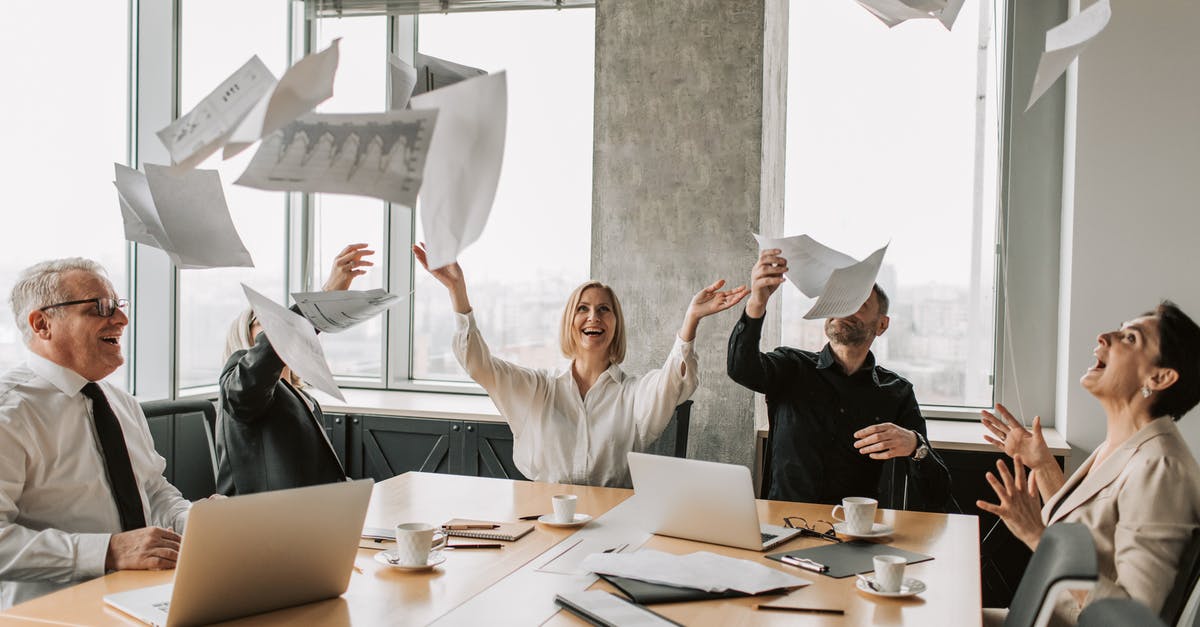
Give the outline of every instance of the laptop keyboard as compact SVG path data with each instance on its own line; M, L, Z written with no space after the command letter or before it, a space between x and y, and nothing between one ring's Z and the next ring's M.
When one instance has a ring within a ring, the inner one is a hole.
M764 546L779 536L779 535L762 532L760 533L762 542Z
M168 609L170 602L168 601L162 601L164 602L153 603L152 606L156 609L166 613Z

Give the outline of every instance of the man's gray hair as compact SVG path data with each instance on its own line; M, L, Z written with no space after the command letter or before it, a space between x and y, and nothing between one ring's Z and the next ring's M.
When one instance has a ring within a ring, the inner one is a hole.
M79 257L73 257L43 261L27 268L20 273L11 292L10 301L16 325L27 345L33 340L33 333L28 321L30 315L33 311L60 302L71 300L74 296L67 293L62 283L62 276L73 271L84 271L107 279L104 267L95 261ZM58 310L47 310L47 315L59 315Z

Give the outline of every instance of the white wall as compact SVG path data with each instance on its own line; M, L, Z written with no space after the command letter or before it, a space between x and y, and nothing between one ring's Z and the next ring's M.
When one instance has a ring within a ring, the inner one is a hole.
M1059 373L1057 391L1057 428L1086 455L1104 439L1104 415L1097 402L1077 384L1079 379L1092 362L1096 335L1154 306L1160 298L1170 298L1195 319L1200 320L1200 71L1200 2L1185 0L1112 0L1113 18L1104 32L1084 51L1078 65L1074 183L1067 182L1062 227L1070 248L1062 251ZM1200 451L1200 412L1193 411L1179 423L1193 451Z

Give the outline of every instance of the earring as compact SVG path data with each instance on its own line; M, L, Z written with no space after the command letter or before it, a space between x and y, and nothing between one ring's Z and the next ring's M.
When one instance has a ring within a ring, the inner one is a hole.
M1150 388L1147 386L1143 386L1141 390L1142 396L1145 398L1149 398L1152 392Z

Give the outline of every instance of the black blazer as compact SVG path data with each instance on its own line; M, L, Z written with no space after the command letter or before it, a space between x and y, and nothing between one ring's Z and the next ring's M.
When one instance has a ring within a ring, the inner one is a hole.
M345 472L324 430L322 413L315 399L280 378L284 365L265 335L260 332L252 349L235 352L226 363L220 376L220 391L215 442L218 460L217 492L229 496L328 483L346 480Z

